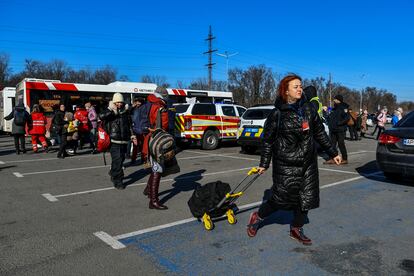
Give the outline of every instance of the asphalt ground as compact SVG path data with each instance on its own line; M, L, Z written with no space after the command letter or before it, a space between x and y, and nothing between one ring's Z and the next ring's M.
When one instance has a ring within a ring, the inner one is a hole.
M280 210L267 220L254 239L246 235L246 226L249 215L269 193L271 185L271 170L262 175L237 203L239 209L237 225L229 225L226 220L215 221L215 230L205 231L201 222L193 219L186 203L196 187L212 181L220 180L234 186L243 179L249 168L258 165L259 155L240 154L240 148L232 143L213 151L205 151L195 148L182 151L177 155L181 173L163 178L160 187L160 199L170 208L166 211L148 210L148 199L142 195L148 176L142 166L125 164L126 190L117 190L113 188L108 175L109 166L104 165L102 155L91 155L87 149L76 156L58 160L55 152L15 155L11 137L1 136L0 144L0 275L7 275L251 275L349 275L353 274L376 275L414 275L414 215L411 207L414 193L413 180L405 179L400 182L390 182L378 171L375 161L376 140L346 141L349 154L349 165L322 165L323 159L319 158L319 169L321 193L321 207L309 212L309 223L304 227L306 234L312 238L313 246L306 247L289 238L288 233L292 213ZM107 161L110 165L110 157L108 153Z

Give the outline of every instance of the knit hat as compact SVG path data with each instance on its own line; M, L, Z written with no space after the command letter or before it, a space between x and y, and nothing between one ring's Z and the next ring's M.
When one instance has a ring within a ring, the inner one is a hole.
M341 95L337 95L333 98L341 102L343 102L343 96Z
M165 101L167 100L168 96L168 92L166 88L159 86L158 86L155 91L154 94L156 97L161 99Z
M124 99L122 94L120 93L115 93L113 96L112 102L115 103L120 102L124 103Z

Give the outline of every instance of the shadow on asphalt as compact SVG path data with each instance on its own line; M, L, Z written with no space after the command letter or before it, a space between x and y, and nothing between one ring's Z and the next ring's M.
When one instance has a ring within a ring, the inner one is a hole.
M357 167L356 170L360 175L364 175L367 179L378 181L380 176L376 175L368 175L375 172L380 171L375 160L374 160L367 163L360 167ZM381 181L385 183L400 185L407 186L412 186L414 185L414 181L412 179L406 178L401 177L403 176L398 176L394 179L389 178L385 177L384 179L381 175Z
M123 183L125 184L123 185L127 186L135 183L135 182L140 180L146 177L149 173L150 172L146 169L142 169L135 171L124 178L127 179L129 179Z
M0 172L2 170L12 168L17 166L15 165L10 165L8 166L0 167Z
M0 156L8 155L12 154L16 154L16 150L14 149L10 149L8 150L4 150L0 151Z
M182 192L185 192L192 191L202 186L201 185L201 184L197 182L203 178L202 175L206 170L205 169L201 169L199 170L184 174L182 174L174 178L175 182L172 185L173 188L159 193L159 197L160 196L166 195L164 197L160 199L160 203L163 204L178 194Z

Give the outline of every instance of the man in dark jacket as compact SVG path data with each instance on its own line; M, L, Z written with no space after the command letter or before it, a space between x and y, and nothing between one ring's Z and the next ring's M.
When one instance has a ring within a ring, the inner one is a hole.
M336 95L334 98L334 107L329 115L328 119L328 123L330 134L330 138L333 147L336 147L337 143L342 156L342 160L341 164L348 164L346 145L345 147L345 137L347 128L347 124L350 118L348 111L349 105L343 102L343 95ZM325 164L336 164L332 159L323 163Z
M109 104L108 109L102 112L99 117L103 122L104 120L106 130L110 136L111 142L110 152L112 160L110 172L111 179L116 189L125 189L125 185L123 183L124 172L122 167L124 161L128 143L131 139L131 129L132 125L129 110L125 107L125 103L122 94L118 93L114 93L113 99Z
M14 142L15 146L16 154L20 154L21 153L19 152L26 153L25 145L25 141L26 125L30 125L30 115L26 110L22 102L20 102L13 110L9 115L4 118L5 120L9 120L14 119L13 121L12 128L12 135L14 138Z

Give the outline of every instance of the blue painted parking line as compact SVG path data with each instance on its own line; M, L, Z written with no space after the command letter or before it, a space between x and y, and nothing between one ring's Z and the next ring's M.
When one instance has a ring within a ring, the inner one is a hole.
M179 225L120 239L118 241L137 254L149 256L162 272L184 275L220 275L224 274L239 275L308 275L359 274L370 272L374 274L395 274L399 268L386 264L381 257L386 258L394 250L398 250L411 238L414 226L411 211L403 207L412 202L414 187L409 187L389 184L367 179L351 183L353 185L341 185L333 189L327 189L321 193L321 207L309 213L311 224L305 226L305 231L314 240L314 246L306 247L289 238L288 232L292 214L287 211L280 211L266 221L266 226L260 229L256 238L247 238L246 228L249 212L238 213L239 224L231 225L224 221L217 223L214 231L205 231L201 223L193 220ZM393 193L398 200L389 197L389 193Z

